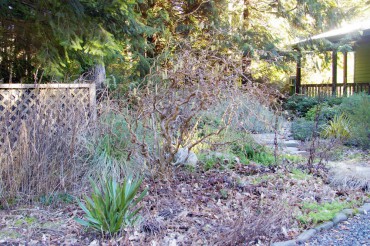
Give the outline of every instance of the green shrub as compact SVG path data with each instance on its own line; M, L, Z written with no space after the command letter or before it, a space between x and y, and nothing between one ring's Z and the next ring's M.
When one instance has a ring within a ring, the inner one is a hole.
M314 121L316 117L316 114L318 109L320 110L319 113L318 118L320 125L325 124L329 121L334 119L335 116L340 114L340 107L337 105L330 106L329 104L325 102L326 103L320 104L318 107L317 105L313 107L306 113L305 118L310 121Z
M332 107L338 105L340 105L343 101L344 97L328 97L323 100L328 104L328 105Z
M351 135L348 141L348 143L359 146L363 148L370 148L370 95L362 94L357 94L344 99L340 107L342 112L346 114L348 118L351 123Z
M294 140L295 139L304 141L309 140L312 138L313 133L315 126L315 122L313 121L309 121L304 118L298 118L292 122L291 129Z
M309 97L301 95L295 95L291 97L282 105L285 110L289 110L293 113L298 116L303 116L312 108L319 103L319 100L316 98Z
M347 117L343 114L339 115L336 115L333 120L332 120L325 126L323 130L322 135L327 138L335 138L343 140L349 139L350 137L350 132L351 124Z
M329 107L334 107L341 104L343 99L342 98L334 97L309 97L302 95L295 95L291 97L282 105L285 110L289 110L296 115L301 117L305 116L308 111L318 104L323 103Z
M148 191L144 190L135 200L135 196L138 194L139 188L142 182L142 179L133 179L131 176L124 179L122 184L117 183L113 178L101 182L100 189L97 184L90 179L93 190L91 197L85 197L85 203L79 201L79 205L85 213L84 221L83 219L76 218L76 221L82 225L92 229L112 235L117 233L126 226L131 226L138 220L138 213L142 208L135 208L137 204L141 201Z

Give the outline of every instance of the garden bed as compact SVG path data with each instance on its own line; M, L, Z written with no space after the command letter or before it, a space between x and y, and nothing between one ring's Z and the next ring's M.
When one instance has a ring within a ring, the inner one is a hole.
M305 229L309 228L320 222L329 218L336 208L355 207L367 198L369 194L360 189L356 190L348 190L336 189L327 184L319 177L306 173L306 171L293 166L289 168L264 168L252 163L248 165L237 165L232 169L221 170L217 169L191 171L181 168L174 171L172 181L146 180L144 185L149 186L149 193L142 202L143 208L141 221L135 228L127 229L125 234L118 235L113 238L103 237L98 233L87 231L75 221L74 217L82 217L83 213L76 203L67 199L56 198L53 207L19 207L12 210L0 210L0 243L7 245L19 244L37 245L41 244L56 245L62 244L71 245L113 245L117 244L138 245L244 245L267 245L272 242L291 239L295 237ZM323 215L323 211L329 211Z

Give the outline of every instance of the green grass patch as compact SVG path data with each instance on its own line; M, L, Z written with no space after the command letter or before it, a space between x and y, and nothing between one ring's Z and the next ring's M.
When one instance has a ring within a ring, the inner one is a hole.
M335 201L333 202L329 202L320 204L316 202L304 203L301 210L302 210L303 214L297 217L300 223L305 224L312 224L310 223L316 224L321 222L328 221L332 220L337 213L346 208L352 207L353 203L354 202L343 202Z
M272 152L265 147L261 145L249 143L245 143L247 144L241 145L234 144L231 149L232 153L236 155L240 159L241 163L248 164L252 161L263 165L267 166L271 165L275 163L275 158Z
M295 169L291 170L291 177L298 180L308 180L306 179L312 178L312 176L303 171L299 169Z
M284 155L281 155L280 159L283 160L284 160L284 159L289 161L293 163L299 163L307 161L305 160L307 159L302 156L298 155L286 154L282 154Z
M218 169L222 170L227 169L232 169L236 163L235 158L235 157L237 157L232 154L211 153L203 153L198 155L198 157L200 161L203 165L204 170L207 171L213 169Z

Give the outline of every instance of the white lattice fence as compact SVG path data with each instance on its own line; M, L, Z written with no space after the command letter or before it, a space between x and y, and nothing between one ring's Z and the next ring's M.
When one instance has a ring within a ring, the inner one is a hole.
M95 84L46 84L40 85L18 84L0 84L0 147L7 142L12 144L16 143L18 136L21 123L34 117L41 119L49 119L48 124L52 123L56 127L66 125L72 119L86 122L96 119L96 107ZM6 141L7 138L11 141Z

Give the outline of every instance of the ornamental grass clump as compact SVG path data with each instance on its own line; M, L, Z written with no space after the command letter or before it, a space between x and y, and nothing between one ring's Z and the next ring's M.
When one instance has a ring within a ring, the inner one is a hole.
M324 128L322 133L324 137L329 138L331 137L343 140L349 139L351 135L350 133L351 123L349 119L343 114L339 115L338 117L338 115L334 116L334 119L329 122Z
M139 191L140 186L142 182L142 179L129 177L125 178L122 184L120 184L115 180L111 178L101 182L100 189L98 186L93 180L90 180L93 190L90 198L86 196L84 202L79 202L79 205L85 213L84 219L76 218L76 221L82 225L105 234L114 235L120 232L124 228L128 226L133 226L139 217L138 213L142 207L136 208L137 204L142 200L147 193L147 189L140 193L140 195L135 198Z

